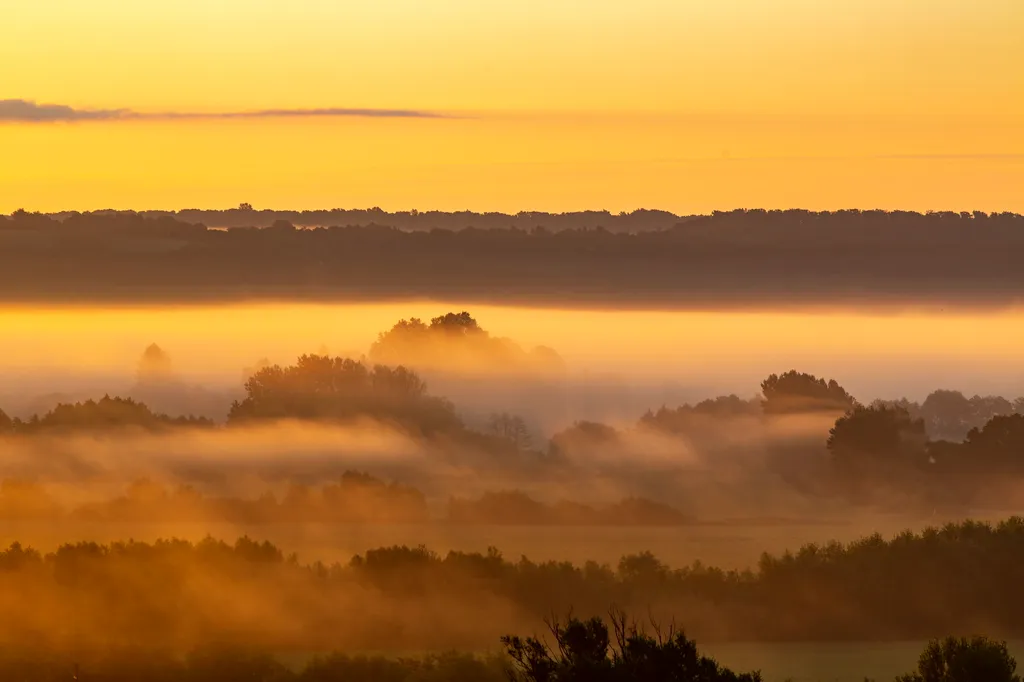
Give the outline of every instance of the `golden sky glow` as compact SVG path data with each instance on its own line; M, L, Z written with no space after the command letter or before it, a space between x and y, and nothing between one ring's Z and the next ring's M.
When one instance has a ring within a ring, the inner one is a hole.
M198 121L115 120L68 123L0 123L0 211L204 206L351 207L500 210L656 207L685 212L744 206L828 208L849 207L1024 210L1024 4L1018 0L553 0L34 0L0 0L0 97L66 105L82 110L127 108L137 112L209 112L346 107L422 110L455 114L451 119L273 119Z

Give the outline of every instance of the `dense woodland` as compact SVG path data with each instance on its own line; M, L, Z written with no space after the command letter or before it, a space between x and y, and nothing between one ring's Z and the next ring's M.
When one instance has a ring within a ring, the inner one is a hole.
M184 222L218 228L251 227L269 227L281 221L305 228L338 225L384 225L406 231L428 231L438 229L456 231L469 228L484 229L511 229L531 230L539 225L553 231L604 228L614 232L636 232L666 229L692 218L658 210L640 210L615 214L605 211L585 211L561 213L525 211L513 215L497 212L479 213L475 212L411 211L388 212L378 208L291 211L287 210L255 209L247 203L236 208L224 210L187 209L179 211L142 211L137 214L152 219L171 217ZM54 219L63 220L78 215L73 212L50 214ZM103 215L132 215L132 211L96 211Z
M469 300L679 305L775 303L848 300L871 303L910 301L996 305L1016 302L1024 280L1019 263L1024 255L1024 217L1014 214L848 211L828 212L743 210L682 218L652 211L616 216L598 213L551 215L396 214L335 212L267 221L267 215L247 209L214 213L144 214L103 212L54 216L18 212L0 219L0 284L7 300L230 300L273 297L345 300L403 296L456 297Z
M885 539L876 535L848 544L809 545L781 556L764 555L754 571L726 571L699 563L677 568L667 566L650 553L623 556L616 566L506 559L494 548L483 554L452 552L440 557L425 548L387 547L357 555L347 564L304 564L271 545L244 538L231 545L210 539L194 544L182 541L68 544L46 555L16 544L0 554L0 573L6 586L0 640L9 645L18 643L159 645L184 650L206 642L245 644L285 651L321 651L339 647L398 651L490 648L501 634L536 625L553 613L602 615L617 607L630 615L676 623L701 641L810 641L913 640L950 633L982 632L1013 638L1024 636L1024 595L1016 578L1024 553L1024 520L1016 517L994 526L969 521Z

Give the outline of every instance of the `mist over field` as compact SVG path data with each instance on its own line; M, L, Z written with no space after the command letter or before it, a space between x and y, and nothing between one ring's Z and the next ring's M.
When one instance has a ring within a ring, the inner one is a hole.
M1024 652L1024 6L1022 0L515 0L145 0L0 1L0 682L1022 682L1015 654Z
M426 536L449 548L481 550L489 528L527 555L559 558L549 525L587 528L594 542L570 543L573 558L613 560L626 549L658 549L681 561L712 556L720 563L743 568L767 550L962 517L969 510L992 516L1015 505L1016 487L1003 481L1003 501L924 499L915 490L881 490L868 505L836 494L827 442L830 430L848 406L763 415L761 379L792 365L841 376L863 405L877 398L907 398L918 401L944 385L935 377L971 374L965 393L1018 387L1003 371L988 378L979 368L1001 358L975 358L951 321L935 316L659 313L486 308L478 317L423 303L380 306L257 305L246 307L4 309L10 332L0 343L8 370L1 410L22 425L3 441L1 510L43 542L54 542L52 528L130 524L135 537L183 536L199 540L207 528L248 530L284 524L297 528L270 533L283 547L338 555L331 537L353 552L371 548L377 543L417 544ZM282 405L254 420L244 418L248 380L306 353L323 359L321 371L349 372L378 365L414 370L434 417L401 416L355 402L344 417ZM363 514L302 506L351 472L366 472L381 484L408 486L422 500L395 512L388 498L365 498ZM912 375L895 394L892 365L903 362L900 335L863 343L875 325L932 340L904 370ZM994 353L1004 352L1017 319L1006 313L968 319L993 331L984 337ZM517 527L538 525L539 536L532 545ZM706 524L727 524L719 543ZM178 425L160 416L197 418ZM73 404L98 400L99 406L75 408ZM369 520L380 530L357 528Z
M74 659L92 670L127 670L130 651L146 651L150 668L193 675L205 665L242 665L267 676L314 675L348 679L359 666L392 666L396 678L430 668L443 680L505 679L518 659L511 633L569 635L549 620L554 613L607 619L566 623L565 628L612 628L619 651L656 642L625 623L679 623L724 662L746 668L763 659L768 679L809 679L799 668L820 655L826 676L871 647L893 647L894 660L932 637L961 632L1024 638L1024 601L1014 588L998 595L988 585L1008 585L1019 561L1024 481L1024 366L1018 346L1024 326L1007 259L1017 252L1014 215L738 212L663 224L664 214L618 216L622 231L576 225L603 215L567 215L560 231L363 227L298 229L275 216L270 227L211 230L170 215L97 213L54 216L20 213L0 224L0 253L25 277L0 312L0 569L9 589L0 592L0 672L6 650L27 647L33 661ZM928 260L914 251L913 231L938 238ZM877 653L880 675L906 667ZM61 276L43 283L34 273L60 263ZM964 250L955 243L968 229L974 235ZM815 230L840 230L835 242Z
M222 306L8 307L0 309L5 334L0 340L0 360L5 378L0 397L7 413L29 415L62 399L126 393L136 387L137 363L144 349L154 342L167 352L180 387L144 398L163 402L163 411L200 413L221 419L252 368L262 362L289 363L301 354L322 352L357 359L367 354L377 335L404 317L430 318L443 312L469 310L492 335L510 339L527 350L552 348L560 360L555 365L466 362L459 358L417 364L433 390L456 401L463 412L532 409L552 429L581 418L631 418L647 409L733 393L745 398L756 395L761 378L788 367L839 378L854 394L866 399L905 397L920 400L937 387L955 388L969 394L1020 394L1024 388L1024 364L1015 348L1022 329L1020 314L1013 310L966 313L837 311L681 312L523 308L411 302L374 305L255 304Z
M995 572L1009 570L995 548L1017 536L1024 478L1017 454L1024 443L1024 364L1016 352L1016 311L724 310L714 312L485 306L417 301L382 304L253 303L241 304L10 307L2 308L0 432L0 567L19 588L4 595L0 607L21 624L0 630L0 648L30 640L47 652L116 652L131 647L182 654L212 643L308 657L311 652L493 651L504 633L536 631L551 612L603 615L614 609L666 623L678 618L715 652L745 666L743 643L922 639L963 626L1008 637L1024 636L1024 625L987 594L964 593L938 609L913 584L936 561L954 561L925 584L944 591L964 567L949 556L972 551ZM907 618L884 625L893 588L853 569L873 551L903 586ZM869 596L849 602L851 585ZM901 559L907 542L919 553Z

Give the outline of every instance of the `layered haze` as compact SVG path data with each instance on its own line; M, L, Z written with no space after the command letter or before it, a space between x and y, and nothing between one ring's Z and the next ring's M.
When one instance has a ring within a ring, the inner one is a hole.
M920 399L937 387L953 387L970 394L1020 394L1024 388L1024 366L1016 347L1024 326L1018 311L876 313L851 311L673 312L474 306L416 301L373 305L256 304L223 306L9 307L1 309L0 365L6 375L2 403L7 412L29 415L49 393L79 398L124 393L136 380L137 362L144 348L155 342L168 353L182 382L237 395L249 369L264 361L286 364L299 355L321 351L357 359L367 354L377 335L405 317L428 319L444 311L469 309L493 336L510 338L525 349L554 348L564 367L525 373L519 366L478 364L459 373L425 366L432 390L455 400L463 410L504 408L519 412L538 397L521 384L549 380L565 391L564 397L535 411L550 429L578 419L633 418L647 409L731 393L751 397L761 378L782 368L797 367L820 375L837 376L855 395L876 398L906 397ZM466 374L483 374L470 400L450 391L474 390Z
M3 312L4 411L23 420L66 403L113 395L132 396L158 412L208 416L214 425L95 431L39 430L6 441L0 477L14 485L30 481L35 488L10 488L5 495L11 539L34 540L44 548L70 536L113 540L127 533L136 538L226 536L250 531L308 555L339 557L393 542L476 551L499 536L505 549L543 558L613 559L625 552L654 548L675 562L706 555L722 565L749 566L761 551L806 541L853 537L866 530L899 528L962 514L961 508L936 512L909 493L894 491L882 507L861 507L829 493L825 441L839 411L763 418L756 398L762 377L791 365L835 377L866 405L876 398L922 399L938 387L953 387L972 394L1020 395L1024 366L1013 352L1020 321L1014 312L967 315L781 312L676 312L476 307L474 313L433 318L460 305L409 302L372 305L257 304L233 306L5 308ZM445 397L464 427L498 441L448 431L423 436L369 415L346 423L316 423L288 418L218 426L247 394L242 384L261 368L288 364L308 352L411 367L425 378L428 394ZM312 498L352 470L413 487L422 498L422 509L396 512L385 497L354 516L296 506L298 485ZM692 418L680 432L640 416L731 392L740 396L724 413ZM624 526L609 526L600 511L636 499L652 503ZM561 542L559 523L584 525L577 543ZM467 336L437 329L438 319L453 329L484 327ZM1011 485L1004 490L1004 507L1018 494Z
M1024 352L1024 2L1015 0L57 0L0 3L0 679L25 680L302 681L561 682L568 679L819 680L893 676L930 637L978 633L1024 643ZM931 682L936 670L1011 682L1015 663L998 640L950 638L929 643L911 680ZM692 636L723 657L766 672L737 675L698 655ZM555 645L531 638L547 626Z

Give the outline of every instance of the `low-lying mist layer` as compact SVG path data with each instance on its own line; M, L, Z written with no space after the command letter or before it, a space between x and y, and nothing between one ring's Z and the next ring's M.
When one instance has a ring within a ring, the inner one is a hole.
M692 403L648 404L610 419L581 420L551 416L546 423L501 407L508 381L522 381L549 401L531 400L535 415L560 399L542 387L562 370L536 362L555 360L551 352L534 353L486 331L467 313L448 313L424 322L407 319L381 334L369 354L407 364L376 364L320 353L283 365L260 361L247 368L245 384L233 397L183 388L167 353L154 344L145 350L131 395L149 395L161 405L110 396L61 404L35 415L0 416L0 510L4 540L18 539L46 550L70 540L146 539L260 534L287 550L334 559L382 545L427 543L441 550L473 551L489 544L542 559L605 560L641 549L653 549L675 563L702 557L728 569L751 566L762 548L777 551L793 542L817 541L967 517L992 519L1012 512L1024 499L1024 401L938 390L921 402L857 400L840 382L794 371L765 377L753 399L727 395ZM446 379L474 386L455 403L436 387ZM220 400L217 419L185 417L192 402L204 406ZM467 398L496 386L487 408Z
M465 522L534 523L629 523L631 515L590 513L578 504L606 508L627 498L649 498L678 512L634 515L633 522L661 523L699 517L743 516L796 513L806 508L801 494L772 471L765 444L805 440L808 446L827 429L827 421L793 416L765 426L754 419L732 423L731 437L696 441L644 430L614 432L609 439L592 443L578 433L582 425L556 436L553 447L537 451L497 436L463 435L461 431L424 437L370 419L342 424L274 420L232 427L130 428L45 432L1 438L0 478L9 481L11 494L39 496L35 503L24 497L26 510L74 506L123 496L132 484L146 479L169 495L153 505L160 515L195 514L200 496L233 497L246 502L256 520L263 516L257 510L296 503L314 488L337 482L348 470L361 470L416 489L426 498L428 507L457 509L453 518ZM378 506L360 513L364 518L412 520L408 512ZM340 506L331 503L318 512L298 513L305 520L340 520ZM746 502L723 505L727 494L738 487L751 489ZM153 490L142 487L133 491L144 500ZM448 517L437 512L413 516Z
M315 487L292 483L277 495L269 489L253 498L205 495L190 484L171 489L145 478L130 483L124 495L75 505L62 504L59 487L48 488L36 483L9 479L0 482L0 521L97 521L164 524L204 522L214 524L224 523L245 526L264 524L421 524L432 523L537 526L686 526L691 520L677 509L642 498L628 498L608 506L594 507L564 499L548 505L518 491L487 492L478 499L451 498L441 515L432 515L423 492L413 487L383 482L367 474L348 471L335 482Z
M761 397L747 400L727 395L695 404L649 411L636 421L615 423L579 421L550 435L539 434L515 413L493 413L484 421L463 416L458 405L431 393L417 371L341 358L304 354L293 366L264 365L253 369L242 394L227 410L226 425L205 418L171 417L153 412L146 404L114 397L60 405L40 416L12 419L0 412L0 477L10 479L12 491L37 490L36 499L22 505L31 508L79 506L90 501L93 518L118 518L110 508L94 504L122 494L129 483L145 479L177 491L150 504L155 510L137 517L221 519L223 522L390 520L415 522L429 517L476 523L681 523L684 519L807 517L849 513L857 506L954 513L982 506L1007 508L1019 499L1024 465L1014 453L1024 441L1023 402L934 391L924 402L876 401L866 408L837 382L794 371L771 375L761 383ZM436 317L429 326L404 322L385 334L377 346L395 343L393 353L411 347L431 348L429 356L445 356L445 348L483 348L483 353L508 353L510 346L491 338L468 314ZM425 501L418 512L401 503L392 509L382 499L359 513L310 494L308 488L333 483L347 471L362 470L416 489ZM169 361L156 345L149 348L140 363L140 383L146 386L168 376ZM38 490L14 484L41 483L53 488L45 495ZM447 504L447 515L423 510Z

